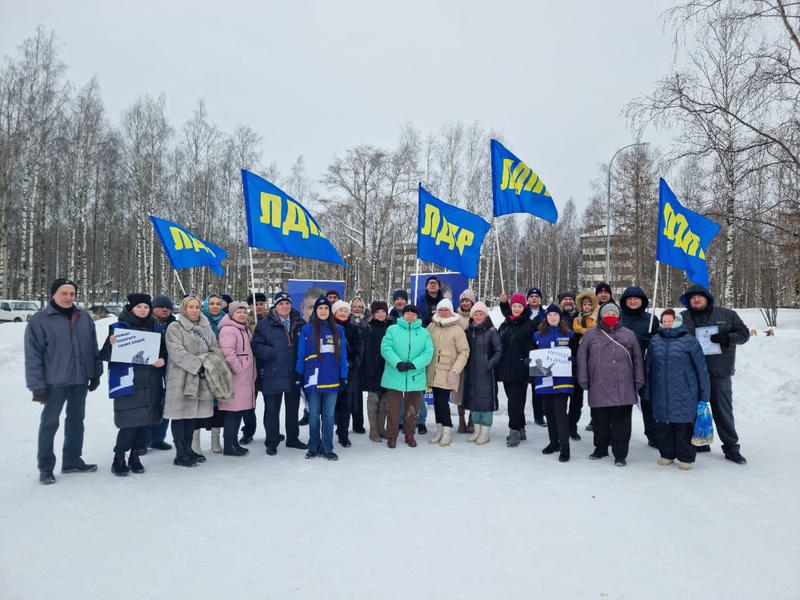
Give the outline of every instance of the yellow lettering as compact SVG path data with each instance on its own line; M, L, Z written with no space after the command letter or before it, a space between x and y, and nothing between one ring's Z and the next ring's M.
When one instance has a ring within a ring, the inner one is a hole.
M474 233L468 230L462 228L458 234L456 243L456 247L458 248L460 255L464 256L463 255L465 247L471 246L474 240Z
M513 184L510 184L510 170L514 160L508 159L503 159L503 173L501 181L501 191L510 188L508 187L513 187Z
M281 197L277 195L264 192L262 192L260 197L261 205L261 211L260 222L279 228L281 225Z
M420 231L424 235L435 236L439 226L440 216L440 212L437 207L431 204L425 204L425 216L423 229Z
M282 226L282 233L285 237L291 232L300 232L305 240L309 237L309 229L307 220L305 214L298 204L290 200L287 200L287 214Z
M181 250L190 246L191 246L191 241L188 235L182 230L176 227L170 227L170 231L172 236L175 250Z
M684 215L675 213L670 204L666 202L664 210L665 227L663 233L668 239L673 240L675 247L681 248L685 253L691 256L697 256L704 261L706 256L700 246L700 240L698 236L692 232Z
M520 161L515 168L511 176L512 182L509 187L513 187L518 195L521 193L524 181L526 180L531 172L531 169L524 163Z
M442 216L442 226L436 237L435 243L438 245L444 242L451 251L454 247L455 241L454 233L458 230L458 226L451 224Z

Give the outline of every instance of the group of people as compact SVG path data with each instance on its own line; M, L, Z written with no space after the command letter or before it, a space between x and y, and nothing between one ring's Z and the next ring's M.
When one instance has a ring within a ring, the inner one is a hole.
M540 288L499 298L503 322L495 327L486 304L467 289L460 294L458 308L442 293L439 278L431 275L414 305L404 290L394 292L391 306L379 299L367 309L361 297L347 303L333 289L317 298L305 319L286 292L276 293L269 308L265 293L252 293L245 304L225 295L182 298L176 318L170 297L134 292L99 350L93 320L75 304L77 283L63 277L52 282L50 304L30 318L25 335L26 384L42 408L37 457L41 484L55 483L53 445L62 409L67 406L61 473L92 472L98 467L81 459L86 394L99 387L103 361L108 362L109 397L113 399L117 436L111 470L117 477L145 471L140 458L150 449L172 450L165 437L171 427L176 466L193 467L205 461L200 442L202 429L210 429L212 452L244 457L257 429L256 397L263 393L266 455L275 456L280 445L306 451L305 458L335 460L334 431L340 447L350 447L349 431L364 433L364 392L370 441L396 448L401 428L405 444L417 447L415 435L427 433L424 392L432 392L436 431L428 443L445 447L453 443L451 404L458 405L458 431L471 434L466 441L482 446L489 442L501 381L508 400L509 433L505 445L515 447L527 439L525 407L530 384L535 424L547 427L549 442L542 452L570 461L570 442L582 439L578 431L585 393L590 407L595 461L612 454L616 466L625 466L631 437L632 406L640 404L648 443L660 450L660 464L690 469L696 454L711 448L691 444L698 403L709 401L725 458L744 465L734 424L731 384L737 345L747 342L750 333L734 311L716 306L709 290L692 285L679 300L686 308L678 317L672 309L663 310L659 321L647 311L649 300L641 287L628 287L617 304L607 283L577 295L565 290L546 308ZM129 363L114 360L114 348L123 329L161 336L158 357ZM531 350L549 350L565 364L555 370L530 360ZM300 426L308 424L308 444L300 441ZM708 334L705 349L696 339L700 328ZM307 404L303 419L297 421L302 396ZM285 435L281 433L280 412L283 404Z

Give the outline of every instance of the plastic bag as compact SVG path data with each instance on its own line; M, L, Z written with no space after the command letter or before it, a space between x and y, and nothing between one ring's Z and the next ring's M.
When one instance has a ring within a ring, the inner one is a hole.
M712 413L708 402L699 402L697 406L697 413L694 425L693 437L691 443L696 446L709 445L713 443L714 439L714 433Z

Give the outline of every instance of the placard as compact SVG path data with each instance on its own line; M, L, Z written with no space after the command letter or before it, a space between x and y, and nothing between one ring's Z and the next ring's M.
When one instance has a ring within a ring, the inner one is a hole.
M159 359L161 337L160 333L139 331L127 329L115 329L116 344L112 345L111 362L135 364L152 364Z

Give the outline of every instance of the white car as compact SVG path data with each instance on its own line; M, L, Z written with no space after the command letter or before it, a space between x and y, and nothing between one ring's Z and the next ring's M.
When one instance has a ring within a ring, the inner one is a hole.
M21 322L28 321L33 314L39 310L38 303L33 301L13 300L8 300L0 299L0 322Z

